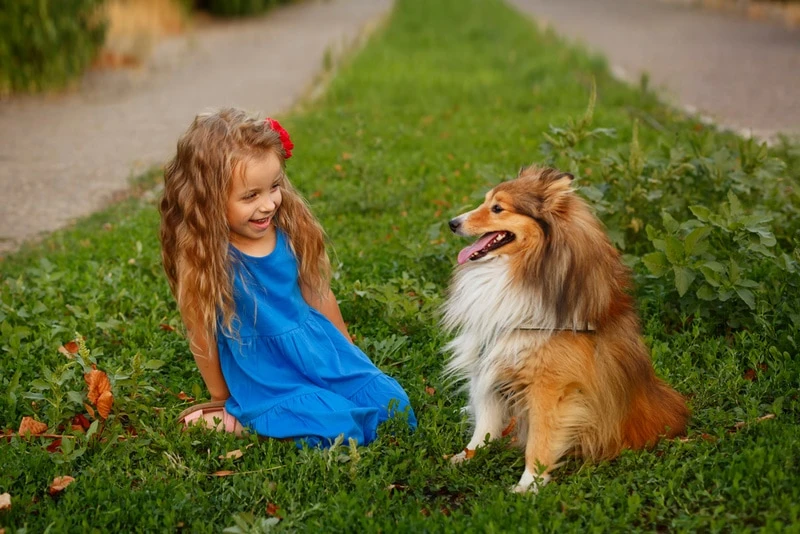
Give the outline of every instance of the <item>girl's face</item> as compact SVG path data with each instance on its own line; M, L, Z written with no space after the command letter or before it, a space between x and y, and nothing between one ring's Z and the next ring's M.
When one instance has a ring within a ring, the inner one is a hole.
M280 206L282 198L280 187L283 174L278 156L271 153L265 157L248 161L243 172L235 172L232 181L227 203L226 213L230 231L230 241L239 250L252 256L264 256L273 251L275 244L275 233L274 218Z

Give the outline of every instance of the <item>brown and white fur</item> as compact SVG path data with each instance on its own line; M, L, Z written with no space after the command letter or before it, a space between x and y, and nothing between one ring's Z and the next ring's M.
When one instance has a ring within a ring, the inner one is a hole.
M648 350L641 339L640 326L632 298L627 293L630 275L599 221L572 188L572 174L533 167L523 169L517 179L502 183L488 192L482 205L449 221L452 231L461 236L483 236L461 252L444 310L444 328L456 335L447 348L452 355L446 371L467 381L470 414L474 417L474 432L466 448L451 459L456 463L471 457L475 449L500 436L509 421L516 420L516 442L525 449L525 470L513 491L536 491L550 479L550 472L567 453L595 460L614 458L624 448L638 449L653 446L660 436L672 437L684 433L689 412L681 395L655 376Z

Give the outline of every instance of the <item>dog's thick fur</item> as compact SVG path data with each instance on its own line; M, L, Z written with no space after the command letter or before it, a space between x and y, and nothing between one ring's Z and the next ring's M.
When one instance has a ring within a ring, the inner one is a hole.
M460 236L484 236L461 252L444 310L444 327L456 335L447 348L452 355L446 371L467 380L470 412L474 418L474 433L466 448L451 459L455 462L470 458L475 448L500 436L509 421L516 420L516 439L525 451L525 470L514 491L535 491L550 479L550 472L567 452L595 460L613 458L625 447L637 449L654 445L661 436L672 437L684 433L689 413L683 397L656 376L647 349L641 338L639 321L628 291L630 275L598 220L571 187L572 175L554 170L532 167L522 170L518 178L493 188L479 207L450 221L450 228Z

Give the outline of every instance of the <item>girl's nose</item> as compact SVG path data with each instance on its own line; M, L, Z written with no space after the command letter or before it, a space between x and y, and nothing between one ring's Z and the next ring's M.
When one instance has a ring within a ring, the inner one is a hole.
M260 211L267 213L274 211L275 207L275 202L268 196L267 196L262 204L260 208Z

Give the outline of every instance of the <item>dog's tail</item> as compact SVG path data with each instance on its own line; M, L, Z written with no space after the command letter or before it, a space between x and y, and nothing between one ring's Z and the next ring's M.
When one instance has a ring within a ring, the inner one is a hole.
M663 437L670 438L685 434L689 411L684 398L677 392L658 378L653 377L653 381L638 388L631 399L629 412L623 423L622 430L623 446L635 449L649 448L655 445L659 438Z

